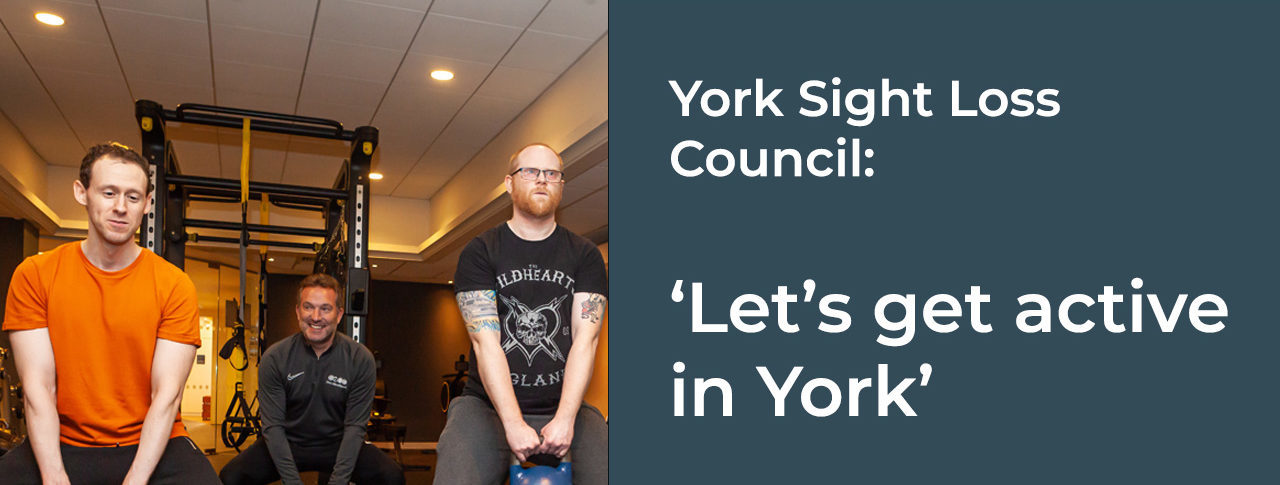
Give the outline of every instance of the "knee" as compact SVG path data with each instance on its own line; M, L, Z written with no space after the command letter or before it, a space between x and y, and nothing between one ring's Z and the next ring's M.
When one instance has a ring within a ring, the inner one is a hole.
M587 433L601 433L607 435L608 426L606 421L601 412L596 408L590 405L584 403L580 408L575 423L575 434L580 432Z
M242 485L247 483L243 475L237 467L233 466L225 466L217 476L223 485Z

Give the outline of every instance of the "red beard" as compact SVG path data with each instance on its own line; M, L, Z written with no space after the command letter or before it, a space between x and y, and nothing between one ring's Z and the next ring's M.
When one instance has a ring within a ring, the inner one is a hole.
M536 196L532 193L538 189L536 187L525 190L513 192L513 203L517 209L535 218L541 218L552 214L557 209L561 199L561 192L548 187L544 189L547 193L546 197Z

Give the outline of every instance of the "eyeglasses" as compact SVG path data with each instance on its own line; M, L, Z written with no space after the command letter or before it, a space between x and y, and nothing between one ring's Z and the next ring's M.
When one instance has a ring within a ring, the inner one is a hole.
M563 177L563 172L559 170L545 169L540 169L529 167L514 170L510 175L520 174L522 180L531 181L537 180L540 174L544 175L547 181L552 183L562 181Z

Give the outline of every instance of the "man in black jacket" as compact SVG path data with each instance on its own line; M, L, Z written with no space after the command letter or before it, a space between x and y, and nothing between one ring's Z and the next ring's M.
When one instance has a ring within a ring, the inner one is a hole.
M299 287L296 311L300 332L271 346L264 354L259 366L259 404L263 428L262 437L223 468L219 478L227 485L264 484L279 480L288 485L301 484L299 471L331 471L330 484L404 484L404 474L391 458L363 440L374 396L375 378L375 361L369 349L335 330L343 314L341 299L344 291L336 280L328 275L314 274L304 278Z

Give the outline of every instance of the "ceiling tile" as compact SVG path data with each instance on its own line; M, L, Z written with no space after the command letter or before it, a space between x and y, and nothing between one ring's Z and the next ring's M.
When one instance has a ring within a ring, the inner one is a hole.
M221 168L218 129L211 126L170 122L165 125L167 138L173 140L178 161L179 168L182 173L202 176L221 177Z
M471 93L455 93L438 91L414 82L398 82L393 84L373 120L373 124L385 133L395 133L422 143L422 148L438 135L440 131L465 103Z
M500 64L504 66L555 73L560 74L575 62L578 58L593 42L589 40L554 34L530 31L526 31L520 39Z
M571 36L589 40L593 42L608 30L608 2L604 0L550 0L547 6L529 26L530 30Z
M52 39L98 43L104 44L109 42L98 8L93 2L70 2L54 0L42 0L38 2L29 2L8 1L0 2L0 19L4 19L5 27L15 36L20 34ZM49 26L34 20L34 14L37 9L51 12L63 17L66 22L63 26Z
M282 0L260 1L234 0L207 0L211 22L215 25L229 25L310 38L318 0Z
M434 167L437 173L450 178L477 153L483 145L476 145L453 142L434 144L423 157L421 164ZM432 193L440 187L431 186L426 189Z
M402 83L408 83L408 87L415 87L420 86L427 89L444 92L470 95L490 73L494 68L493 63L485 63L439 56L410 53L406 57L396 77L397 84ZM430 72L439 69L444 69L453 72L455 76L452 80L446 81L433 80L430 76Z
M410 173L393 191L393 195L405 197L429 197L444 183L482 147L523 108L523 104L500 98L473 96L435 141Z
M477 95L471 98L447 129L443 138L447 138L465 141L481 146L485 144L514 118L527 105L507 99Z
M46 162L62 165L77 165L85 150L47 92L8 36L0 36L0 92L5 93L0 98L0 109L23 134L27 141Z
M342 157L293 152L289 156L288 162L285 166L282 180L289 184L317 187L331 187L338 176L338 172L344 162Z
M119 75L120 69L110 45L105 42L99 43L45 38L14 33L13 37L31 65L41 74L42 68L51 68L104 75Z
M388 195L413 166L422 153L422 146L407 146L394 143L387 145L380 141L373 163L373 169L383 174L384 178L378 181L373 181L371 187L376 195Z
M337 119L345 125L358 126L368 123L374 109L382 98L387 87L387 83L378 83L356 79L312 73L306 76L302 88L301 98L302 103L322 101L327 103L367 107L368 113L361 119Z
M120 74L108 75L69 72L52 69L42 70L42 79L79 137L83 142L90 145L110 140L118 141L131 146L137 146L139 138L134 117L132 100ZM92 85L95 89L84 89Z
M218 131L216 127L191 123L171 122L165 122L166 137L176 140L190 141L210 144L214 144L218 143Z
M352 78L381 83L389 83L404 57L403 50L396 50L351 44L316 38L312 44L306 70L310 73Z
M530 103L544 92L560 75L542 71L536 71L503 66L498 66L489 76L481 87L476 91L477 95L502 98L525 103Z
M403 51L410 43L422 20L423 13L392 7L342 0L326 0L321 3L315 26L314 37L318 39L329 39L348 43Z
M190 57L171 54L118 50L118 58L132 87L133 83L140 80L161 82L174 84L195 85L212 88L213 77L209 57ZM145 94L134 89L134 95L140 98L146 98Z
M428 198L434 190L445 183L452 175L456 171L456 167L446 167L439 163L433 163L425 159L418 163L393 191L392 195L397 197Z
M241 64L247 64L301 71L305 64L309 41L308 37L281 33L260 31L246 28L214 24L212 28L213 47L212 52L214 59L221 61L230 61Z
M300 115L334 120L343 124L344 129L353 129L359 126L364 126L372 116L373 110L373 105L357 106L327 102L313 97L312 98L300 100L298 111Z
M144 0L99 0L99 4L104 8L118 9L202 21L206 21L207 11L205 2L199 1Z
M546 3L546 0L435 0L432 4L431 12L521 28L525 28Z
M183 174L208 177L220 177L219 150L217 144L195 141L178 140L174 139L174 151L178 158L179 168Z
M131 79L130 84L134 95L139 99L146 99L157 102L166 107L172 109L180 104L187 103L214 104L212 87L207 85L193 85L144 80L135 80Z
M220 103L227 104L222 98L223 91L232 91L264 95L279 98L275 104L288 104L287 112L292 112L302 77L302 72L288 69L221 61L216 61L214 67L215 83ZM270 109L250 106L228 105L245 108L274 110Z
M494 64L499 61L519 36L523 29L432 13L428 15L410 50L415 53Z
M0 102L0 109L19 129L25 139L45 162L55 165L78 166L87 148L82 145L69 124L57 111L42 91L31 96L22 96L20 91L5 90L4 100Z
M410 11L422 13L427 11L433 0L358 0L362 3L383 6L395 7Z
M351 151L351 147L349 142L339 140L294 136L289 141L290 151L294 153L298 152L324 156L333 158L342 159L349 157Z
M117 51L125 51L168 54L177 53L188 56L203 58L207 61L209 53L209 36L207 24L202 20L197 21L135 12L127 10L103 9L103 16L107 22L112 41Z
M289 114L293 114L295 103L293 99L276 95L248 92L231 89L226 89L219 87L217 91L217 104L221 106Z

